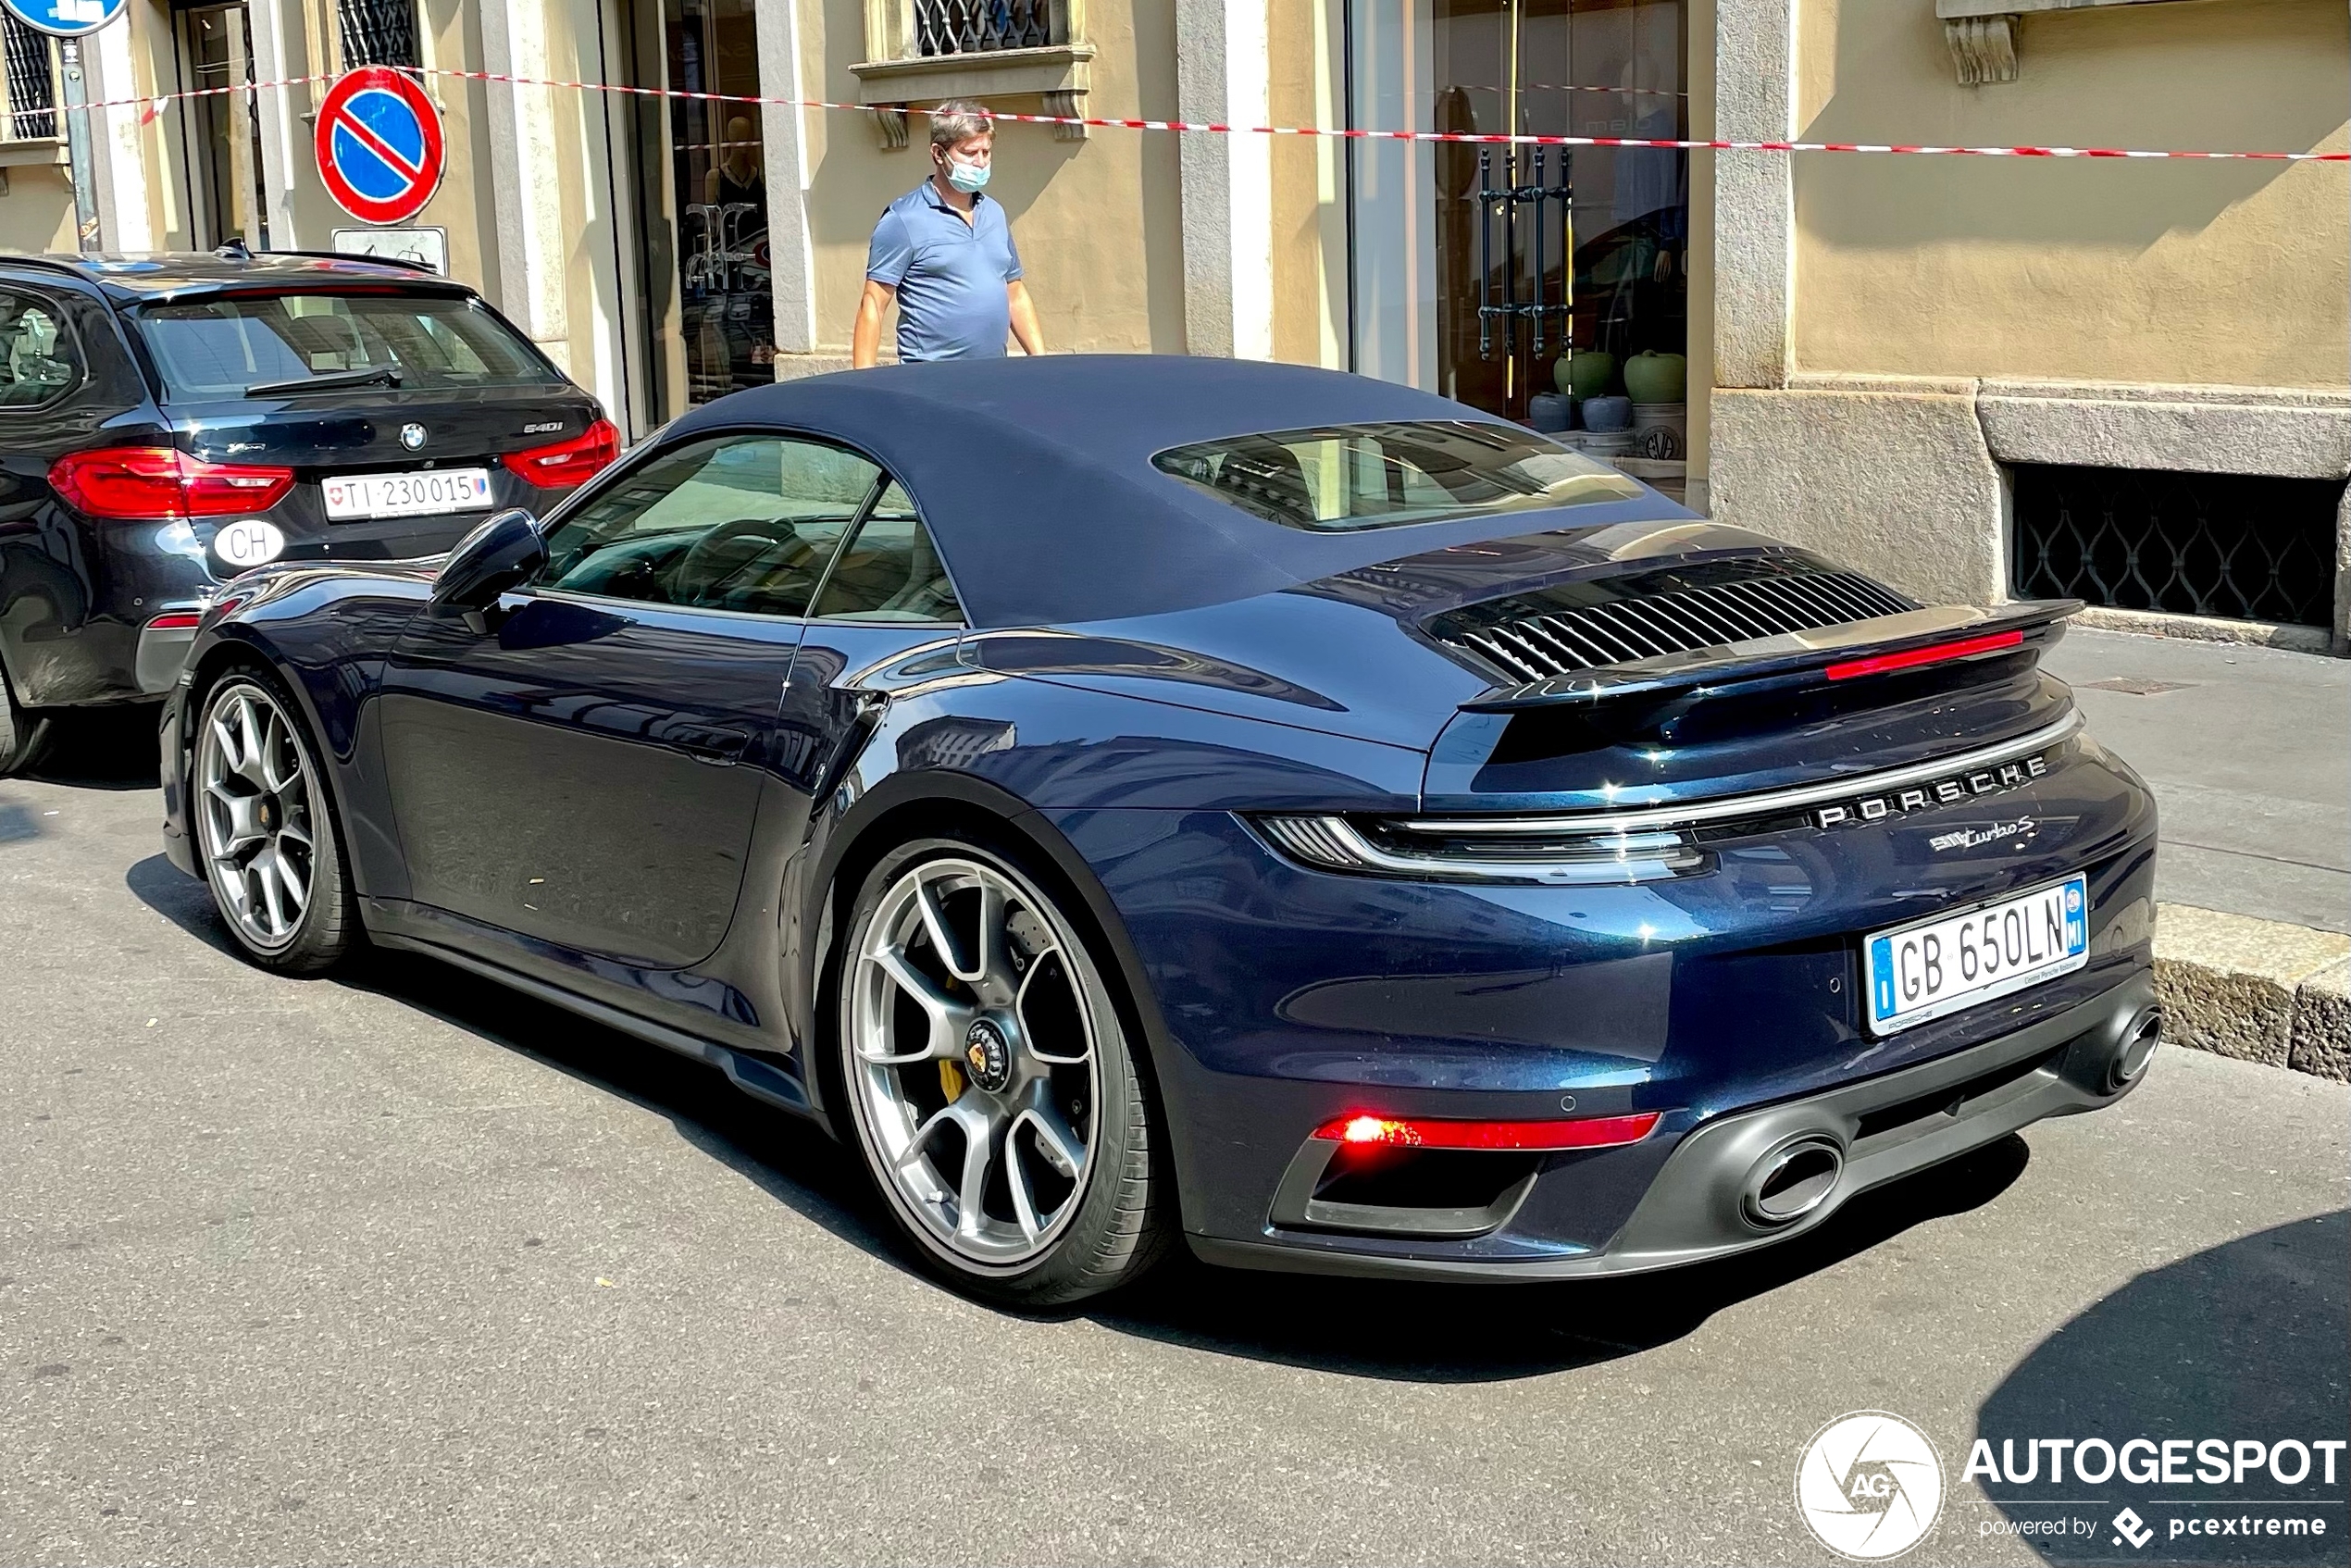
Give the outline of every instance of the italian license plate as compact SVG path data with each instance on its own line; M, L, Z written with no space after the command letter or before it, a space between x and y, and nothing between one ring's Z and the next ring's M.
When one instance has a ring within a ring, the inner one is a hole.
M490 479L485 468L451 469L327 478L322 485L327 516L334 520L412 516L484 508L490 504Z
M2079 876L2000 902L1872 934L1864 942L1870 992L1869 1032L1881 1037L2000 997L2083 966L2087 959L2086 879Z

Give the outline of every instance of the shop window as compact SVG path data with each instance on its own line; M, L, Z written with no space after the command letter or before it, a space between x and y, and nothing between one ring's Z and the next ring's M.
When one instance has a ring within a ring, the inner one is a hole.
M420 53L415 0L337 0L342 66L347 69L367 65L380 65L418 70L423 63Z
M62 132L56 114L56 82L50 40L7 12L0 10L0 60L6 65L0 106L6 108L6 118L0 121L0 140L53 140Z
M755 100L763 91L759 56L759 20L753 0L661 0L637 6L636 83L673 93L668 99L639 98L623 106L633 120L643 208L641 274L647 286L645 322L652 331L653 410L658 421L739 390L772 383L777 352L763 114Z
M1673 149L1494 147L1374 141L1349 143L1354 283L1353 362L1359 371L1423 387L1541 429L1676 493L1682 481L1689 219L1687 154ZM1686 4L1674 0L1352 0L1350 124L1377 129L1680 139L1688 136Z
M2018 597L2075 597L2098 606L2307 626L2327 626L2332 607L2337 510L2345 491L2344 481L2056 466L2019 466L2013 471L2014 506L2010 591Z

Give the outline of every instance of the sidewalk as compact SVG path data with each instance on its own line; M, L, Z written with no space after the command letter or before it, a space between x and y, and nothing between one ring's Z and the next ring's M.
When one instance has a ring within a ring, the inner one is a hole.
M2095 736L2135 768L2155 790L2161 815L2158 889L2160 901L2337 932L2351 932L2351 660L2270 649L2073 628L2043 665L2073 687Z
M2156 972L2172 1042L2339 1079L2351 1077L2351 661L2280 651L2074 628L2044 665L2072 686L2096 735L2149 781L2161 810Z

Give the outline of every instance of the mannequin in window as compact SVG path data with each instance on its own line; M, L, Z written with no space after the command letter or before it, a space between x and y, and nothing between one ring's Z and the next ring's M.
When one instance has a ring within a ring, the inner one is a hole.
M751 119L740 115L728 119L718 156L704 177L704 200L715 205L751 204L764 213L766 195L760 143L754 137Z

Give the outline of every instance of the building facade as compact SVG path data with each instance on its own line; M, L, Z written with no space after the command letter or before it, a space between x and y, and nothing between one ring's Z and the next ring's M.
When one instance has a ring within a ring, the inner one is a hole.
M2180 628L2341 648L2351 606L2351 171L2340 165L1497 147L1014 124L1001 131L997 180L1054 350L1234 355L1314 363L1415 383L1564 433L1706 512L1825 549L1920 595L1983 601L2064 592ZM2340 0L132 0L130 19L81 44L92 100L240 88L90 115L96 246L410 250L481 288L636 434L737 387L844 365L872 221L926 172L921 106L969 95L1006 111L1271 124L1634 136L2309 151L2345 148L2351 23ZM310 149L325 79L362 62L416 68L444 113L451 169L411 232L369 235L328 198ZM71 249L78 235L54 44L10 24L0 121L0 248Z

